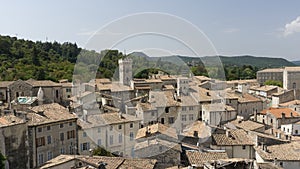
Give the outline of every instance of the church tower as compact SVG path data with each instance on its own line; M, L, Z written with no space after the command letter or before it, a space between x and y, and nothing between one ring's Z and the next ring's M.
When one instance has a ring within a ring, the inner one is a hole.
M120 84L130 86L130 82L132 79L132 60L127 58L123 59L121 59L118 61L119 67L119 76Z

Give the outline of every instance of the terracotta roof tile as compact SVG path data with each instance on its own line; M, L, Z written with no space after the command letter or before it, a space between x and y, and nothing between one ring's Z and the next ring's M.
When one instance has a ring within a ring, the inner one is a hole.
M213 141L214 141L216 145L221 146L225 146L242 145L254 145L254 144L251 139L243 129L234 129L232 130L228 130L230 133L228 137L226 134L214 134L212 135Z
M261 114L267 115L265 114L269 113L273 115L277 118L279 119L282 118L282 114L286 115L285 116L285 118L287 118L300 117L300 114L298 112L291 110L293 109L287 108L272 108L271 106L271 108L263 110L262 112L261 110Z
M176 139L178 139L177 132L176 134L176 129L172 128L173 127L168 127L162 124L158 123L156 124L155 124L139 129L136 136L136 139L138 139L146 137L146 131L150 132L150 136L152 135L161 134L166 135L170 137L172 137Z
M186 151L186 155L190 164L192 165L196 165L198 167L202 167L204 163L211 161L224 159L228 159L228 156L226 152L208 152L190 151Z

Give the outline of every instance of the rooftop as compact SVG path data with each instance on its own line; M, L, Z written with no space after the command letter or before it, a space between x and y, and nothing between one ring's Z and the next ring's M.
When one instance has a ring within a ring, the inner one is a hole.
M245 93L247 94L243 94L239 97L238 101L241 103L252 102L259 102L262 100L250 94Z
M258 73L271 72L282 72L285 70L282 68L268 68L270 69L265 69L258 71Z
M300 100L293 100L291 101L279 104L279 106L283 107L287 107L291 105L300 105Z
M300 161L300 145L299 141L294 141L290 143L281 144L269 145L267 148L268 151L267 152L263 150L261 146L258 146L254 147L258 154L265 160L272 161L276 158L280 161Z
M49 87L58 86L62 86L62 84L54 82L50 80L38 80L30 79L26 81L28 83L34 87L41 87L39 86L44 87Z
M196 121L191 124L190 124L183 129L183 131L182 135L186 136L187 137L195 137L194 134L195 131L197 131L199 139L200 138L209 137L211 134L211 130L207 125L206 127L205 122L200 121Z
M6 115L0 116L0 127L3 127L10 126L18 124L25 123L25 120L21 118L15 116L11 114Z
M287 108L274 108L270 107L269 109L264 109L266 110L260 111L262 112L260 113L265 115L269 113L270 114L274 115L277 119L280 119L284 116L282 116L284 113L285 118L289 118L300 117L300 114L298 112L291 110L293 109Z
M232 107L228 105L221 103L214 103L210 104L204 104L202 105L204 109L205 108L206 110L213 111L234 111L236 110Z
M151 149L154 146L163 146L167 148L167 150L171 149L181 152L182 150L180 144L178 143L173 142L164 140L157 138L155 139L147 140L142 142L136 143L134 148L135 150L139 150L142 149L147 148ZM147 155L147 157L150 157L154 155L155 154L160 153L162 152L149 152ZM155 153L153 154L150 153Z
M228 137L226 133L224 134L213 134L212 137L215 144L219 146L226 146L243 145L254 145L254 144L251 139L243 129L235 129L229 130L229 129L225 132L228 132Z
M196 165L198 167L202 167L205 162L208 162L214 160L228 159L227 153L225 152L208 152L190 151L186 151L186 155L190 164L192 165Z
M259 91L263 91L267 92L278 88L278 86L266 85L264 86L262 86L258 88L255 89Z
M164 107L179 106L179 102L178 102L174 99L174 95L172 91L150 91L149 96L150 96L149 101L154 107Z
M75 161L81 161L87 163L87 165L92 165L94 169L100 165L98 164L102 162L106 163L105 169L109 169L128 168L153 169L155 165L157 160L153 159L136 159L117 157L98 156L94 156L90 157L90 156L79 155L73 156L75 155L60 155L46 162L40 169L45 169L55 167L59 168L65 163L72 161L74 161L74 163L71 163L72 167L75 165ZM82 167L86 168L86 165Z
M61 121L77 119L76 115L70 113L67 108L64 107L56 103L51 103L53 104L45 104L38 106L32 107L31 109L32 111L27 114L27 118L29 119L28 124L30 126L32 126L44 124Z
M295 72L300 72L300 67L285 67L284 71Z
M243 129L252 131L264 127L264 125L253 121L247 120L248 121L238 120L239 119L229 122L233 124L237 127Z
M139 129L136 136L136 139L144 138L146 137L155 135L160 134L166 135L173 138L178 139L177 132L176 134L176 129L172 128L173 127L168 127L162 124L158 123L156 124L155 124ZM149 132L148 135L146 134L147 130Z

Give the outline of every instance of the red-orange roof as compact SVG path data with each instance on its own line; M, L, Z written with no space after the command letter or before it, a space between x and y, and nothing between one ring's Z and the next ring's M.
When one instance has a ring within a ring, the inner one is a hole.
M282 118L282 114L285 114L286 119L287 118L296 117L300 117L299 113L289 108L268 108L270 109L266 109L262 111L261 110L261 114L265 114L269 113L274 115L277 118Z

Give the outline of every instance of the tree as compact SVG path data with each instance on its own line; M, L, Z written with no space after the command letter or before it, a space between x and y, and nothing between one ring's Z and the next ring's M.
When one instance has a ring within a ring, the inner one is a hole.
M272 80L268 80L263 84L266 85L272 85L276 86L283 87L283 85L281 81Z
M113 157L112 153L111 153L102 147L100 146L99 146L93 150L92 154L98 156L106 156Z
M0 169L4 169L5 167L5 163L6 159L2 153L0 151Z

